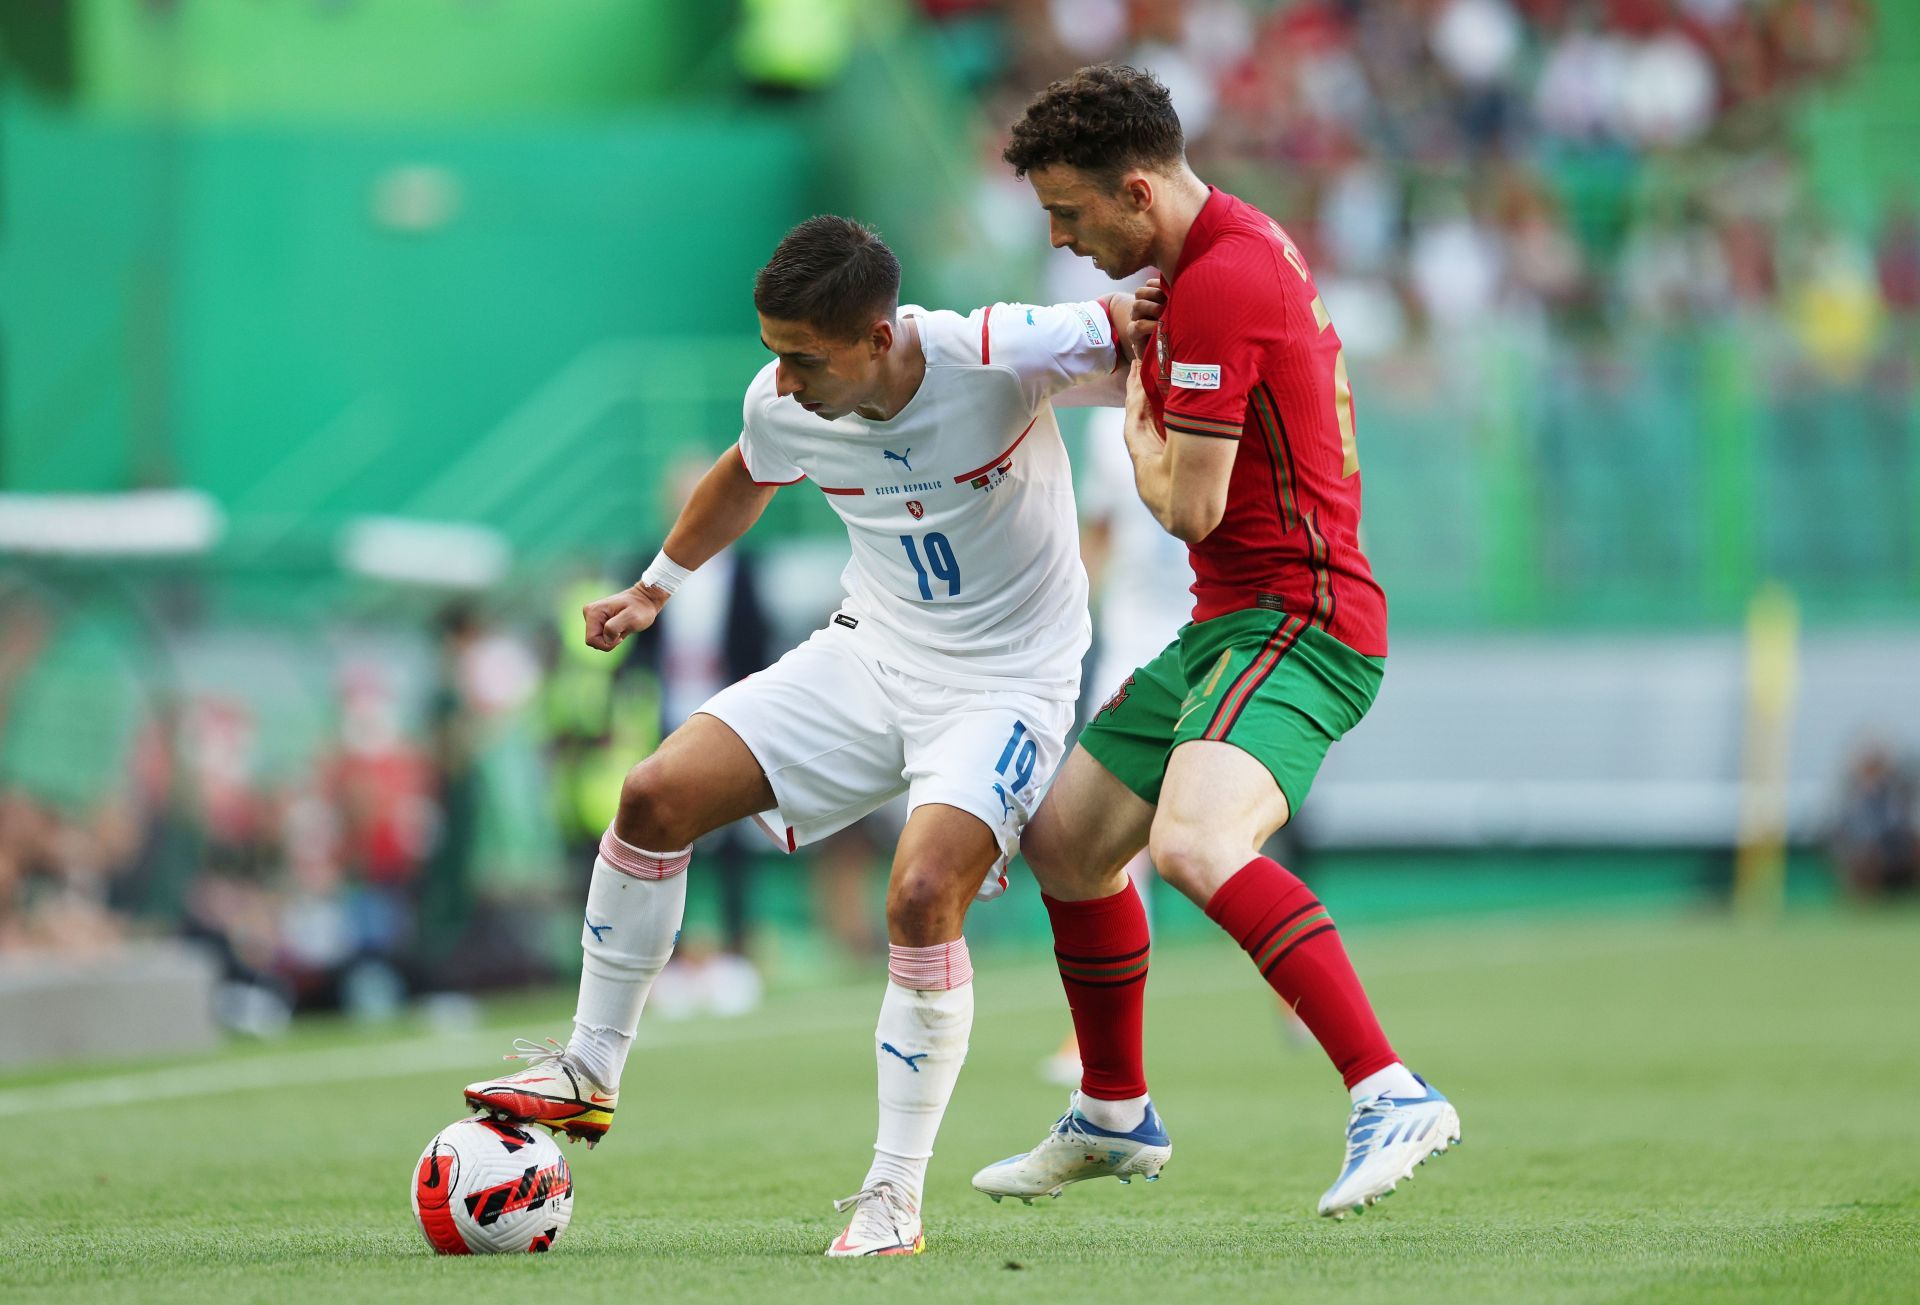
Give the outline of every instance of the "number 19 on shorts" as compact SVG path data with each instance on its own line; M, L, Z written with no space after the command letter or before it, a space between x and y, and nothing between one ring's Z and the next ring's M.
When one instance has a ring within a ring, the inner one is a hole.
M1025 790L1032 782L1038 755L1038 743L1029 736L1025 722L1016 721L1012 732L996 764L996 773L1011 779L1013 792L1017 794Z
M956 597L961 591L961 575L957 560L948 539L943 533L935 531L924 535L925 563L921 559L920 550L913 535L903 533L899 538L906 552L908 560L917 578L920 596L924 601L934 598L933 581L939 581L946 585L945 597Z

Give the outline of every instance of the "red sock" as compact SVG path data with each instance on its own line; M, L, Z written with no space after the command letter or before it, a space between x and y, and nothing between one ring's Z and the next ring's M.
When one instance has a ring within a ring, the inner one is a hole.
M1248 952L1266 980L1312 1031L1349 1086L1398 1061L1379 1025L1362 986L1349 961L1329 913L1302 881L1268 858L1257 856L1220 887L1206 905L1206 913Z
M1144 995L1150 948L1148 916L1131 880L1120 892L1105 898L1083 901L1059 901L1043 894L1054 934L1056 958L1071 1011L1083 1066L1082 1093L1102 1100L1123 1100L1147 1094L1143 1057Z

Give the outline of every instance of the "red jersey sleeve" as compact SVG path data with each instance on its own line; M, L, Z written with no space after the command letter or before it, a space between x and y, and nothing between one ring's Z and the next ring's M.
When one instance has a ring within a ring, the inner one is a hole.
M1253 275L1228 259L1207 259L1184 272L1173 285L1160 374L1165 401L1164 422L1167 431L1218 438L1238 439L1245 421L1250 391L1258 382L1271 347L1285 332L1284 302L1272 294L1272 275Z

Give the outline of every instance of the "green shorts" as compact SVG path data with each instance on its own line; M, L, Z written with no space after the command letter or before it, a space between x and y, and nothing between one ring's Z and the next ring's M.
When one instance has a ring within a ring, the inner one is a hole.
M1297 813L1330 746L1359 722L1375 698L1384 674L1385 659L1358 653L1301 618L1256 607L1185 626L1168 647L1124 682L1083 730L1078 743L1142 799L1157 804L1169 756L1177 744L1196 740L1227 741L1261 762L1270 771L1293 812Z

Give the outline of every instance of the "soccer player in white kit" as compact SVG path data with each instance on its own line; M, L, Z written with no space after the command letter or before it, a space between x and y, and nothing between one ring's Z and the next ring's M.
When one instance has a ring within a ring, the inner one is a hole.
M899 263L875 233L842 217L814 217L786 235L754 285L763 342L776 355L747 388L741 437L707 473L639 583L584 608L587 643L606 650L652 622L687 575L749 529L779 487L811 478L846 524L853 553L842 577L847 599L822 628L769 669L721 691L629 773L593 869L583 935L583 977L568 1044L520 1045L531 1068L465 1089L472 1107L596 1142L610 1127L623 1069L649 988L669 957L681 924L690 845L705 832L751 815L789 852L842 829L902 792L910 804L888 885L889 979L875 1033L880 1116L874 1159L858 1193L835 1204L854 1213L828 1256L911 1254L924 1248L920 1202L935 1135L967 1050L973 1003L963 921L970 899L1000 891L1005 863L1063 752L1090 632L1070 475L1052 404L1070 386L1107 379L1132 355L1113 327L1132 317L1129 296L1052 307L1000 304L965 315L898 305Z

